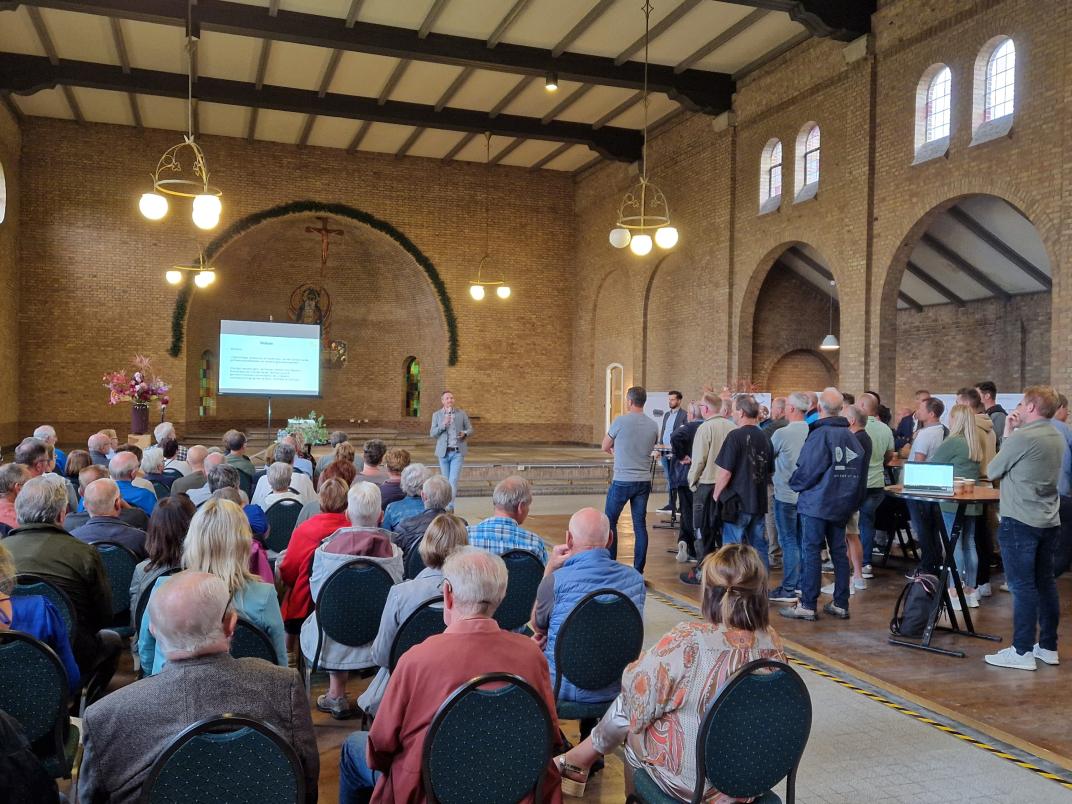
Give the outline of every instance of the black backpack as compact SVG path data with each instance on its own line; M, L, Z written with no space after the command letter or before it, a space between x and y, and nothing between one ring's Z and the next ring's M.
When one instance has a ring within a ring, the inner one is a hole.
M922 637L936 597L939 592L939 579L936 575L918 572L906 583L895 604L894 613L889 626L892 634L908 637Z

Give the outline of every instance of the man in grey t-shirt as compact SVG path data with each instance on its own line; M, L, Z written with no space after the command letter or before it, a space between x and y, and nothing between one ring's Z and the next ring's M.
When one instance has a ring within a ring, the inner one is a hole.
M654 421L643 413L647 393L643 387L635 386L627 390L628 412L613 421L602 443L602 450L614 456L613 479L607 494L605 512L610 522L612 537L610 548L611 558L617 558L617 522L627 502L630 506L635 536L634 566L640 573L644 570L647 549L646 510L651 488L651 455L659 436L658 428Z

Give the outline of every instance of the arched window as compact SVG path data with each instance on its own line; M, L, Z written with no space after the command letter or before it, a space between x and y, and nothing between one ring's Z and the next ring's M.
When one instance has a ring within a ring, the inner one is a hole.
M820 129L817 123L810 122L802 128L797 138L795 176L795 193L794 200L798 202L810 199L815 196L818 187L820 172L820 152L821 144Z
M985 83L984 122L993 120L1012 114L1014 109L1015 47L1011 39L1005 39L991 54L987 63Z
M0 223L4 222L6 215L7 197L6 180L3 165L4 164L0 163Z
M206 350L202 353L199 365L199 401L198 414L200 418L216 416L217 411L217 391L216 384L217 378L215 354L211 350Z
M773 139L768 142L763 151L761 159L760 194L760 213L775 210L780 202L782 187L782 168L783 164L782 145L779 139Z
M929 143L949 136L950 130L951 82L951 70L943 65L931 79L928 85L924 113L924 142Z
M410 356L404 362L404 416L419 418L420 414L420 388L421 382L419 361L416 357Z

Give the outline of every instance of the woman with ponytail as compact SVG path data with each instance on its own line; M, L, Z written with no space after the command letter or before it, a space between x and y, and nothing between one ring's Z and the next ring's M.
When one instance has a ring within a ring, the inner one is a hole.
M731 675L747 663L764 658L786 661L781 639L769 625L767 573L762 558L750 545L730 543L706 559L700 567L703 621L683 621L624 670L621 693L588 738L556 760L563 777L562 789L566 795L582 797L590 768L599 758L624 744L627 794L632 792L633 771L641 766L665 793L685 802L691 799L696 778L695 747L700 727L712 700ZM709 789L703 800L722 804L738 800Z

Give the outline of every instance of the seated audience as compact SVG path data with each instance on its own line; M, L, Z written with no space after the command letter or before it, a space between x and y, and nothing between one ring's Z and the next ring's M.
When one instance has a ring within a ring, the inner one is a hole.
M17 463L11 463L0 466L0 523L14 529L18 525L15 507L16 498L25 483L30 479L31 475L24 465Z
M310 475L298 473L293 473L288 485L298 496L303 503L309 502L317 498ZM267 509L268 505L263 501L274 490L270 483L267 474L258 480L251 502ZM295 457L294 447L288 443L281 443L276 446L273 454L274 462L288 464L293 468Z
M260 506L266 511L275 503L282 500L292 500L303 504L303 498L290 486L295 475L294 468L290 463L276 462L269 466L266 475L271 491L261 499Z
M111 439L105 432L99 432L90 436L87 441L87 448L93 464L98 465L108 466L109 460L108 454L111 450Z
M210 449L202 464L202 471L206 479L202 485L194 488L188 488L186 493L195 504L199 506L207 500L212 494L213 490L210 485L209 480L214 470L225 462L225 457L222 452L214 452Z
M476 525L469 525L469 540L471 545L499 554L516 549L533 552L545 566L548 560L548 552L543 539L536 534L521 527L530 510L532 499L531 484L524 478L515 475L505 478L496 485L492 498L495 514Z
M292 433L285 436L280 443L286 444L292 447L295 452L295 458L293 464L296 471L312 479L314 468L303 437L300 433Z
M64 476L66 467L66 456L65 452L57 447L57 435L55 429L50 425L41 425L36 428L33 433L33 437L43 441L54 450L55 466L56 473Z
M340 757L340 804L370 801L383 802L423 801L421 764L427 728L441 705L458 687L477 676L497 671L519 675L535 688L549 710L553 734L558 728L552 689L545 659L533 640L500 629L493 615L506 593L508 573L500 557L472 547L458 547L446 560L443 567L444 620L447 630L408 650L395 668L370 731L353 733L343 744ZM560 801L559 776L549 762L541 785L544 801Z
M227 450L226 463L246 475L252 480L257 472L251 460L245 455L247 439L246 433L233 429L227 431L223 437L223 445Z
M162 449L158 447L152 447L144 452L141 461L141 469L144 479L155 485L160 484L166 487L169 492L175 479L174 475L164 473L164 457Z
M319 757L303 686L297 673L256 659L234 659L228 654L238 615L229 601L231 590L225 580L213 573L189 571L173 576L152 595L145 620L151 619L159 650L168 660L161 674L121 688L86 709L82 723L83 756L76 784L78 800L85 803L107 801L111 804L137 804L150 769L172 739L191 724L229 712L267 722L296 750L302 767L307 802L316 802L319 768ZM233 772L257 774L257 766L236 767Z
M573 515L569 522L566 543L554 546L544 579L539 586L533 610L532 623L534 638L543 648L553 683L556 678L555 649L559 628L583 597L598 589L614 589L627 595L643 615L646 591L643 576L636 570L610 558L610 524L605 514L593 508L584 508ZM617 682L602 690L581 690L564 677L558 696L558 700L585 703L611 702L621 691ZM588 734L597 721L581 720L582 737Z
M25 466L31 477L37 477L51 471L53 467L49 456L48 445L42 440L32 437L24 439L14 450L14 462Z
M309 577L314 550L327 538L337 531L350 526L347 512L349 486L341 479L328 476L326 471L320 484L319 499L319 512L295 527L288 546L278 567L280 579L287 588L282 605L282 614L287 637L287 652L295 651L302 624L314 607L309 588Z
M194 514L183 546L182 569L215 574L226 582L237 614L265 631L275 648L278 665L287 667L282 620L274 586L259 580L249 570L252 537L246 519L239 506L227 500L209 500ZM165 652L157 650L149 614L142 619L139 637L139 650L142 670L148 675L157 674L165 664ZM149 593L153 595L170 581L170 577L161 577ZM152 598L148 612L152 611Z
M382 567L395 583L401 580L403 572L403 552L391 543L391 533L378 527L382 517L379 487L369 483L357 482L348 492L347 515L351 526L340 528L313 552L309 582L311 598L314 602L325 580L338 568L358 556ZM374 667L376 663L371 658L372 642L356 647L345 646L334 642L325 636L320 655L319 668L329 670L329 690L317 698L317 708L337 719L346 719L355 713L347 697L346 686L350 671ZM317 616L315 610L303 623L300 634L300 648L307 663L312 664L316 652L318 632Z
M387 471L387 477L381 485L382 504L385 511L389 504L402 499L406 495L401 486L401 474L411 461L410 453L406 450L401 448L391 448L385 455L383 463Z
M323 471L333 462L338 458L339 454L337 449L339 445L346 443L348 446L351 464L354 460L354 452L353 445L348 443L348 434L344 431L333 431L329 437L328 442L331 452L319 458L314 469L314 481L318 482ZM359 467L355 467L355 471Z
M382 470L381 465L387 451L386 443L380 439L370 439L363 444L363 465L359 473L360 479L367 482L371 482L379 486L387 479Z
M429 526L418 546L425 567L415 578L401 582L391 588L381 618L379 630L372 646L372 660L379 665L379 672L358 700L360 710L375 717L390 678L389 668L391 648L403 622L418 608L428 600L442 595L443 577L442 567L445 560L457 548L469 544L465 521L449 512L437 516Z
M161 499L150 519L146 534L145 545L148 557L136 566L130 588L130 611L135 613L141 596L155 584L156 580L169 570L180 569L183 545L191 520L197 509L186 495L176 495Z
M180 444L173 422L163 421L154 428L154 438L158 446L163 447L166 441L174 441L176 445L176 451L175 456L177 460L182 461L187 460L188 449Z
M84 501L86 512L91 516L87 522L71 531L72 535L84 542L91 544L98 542L115 542L131 550L140 561L148 557L145 545L146 533L125 523L119 518L120 510L120 493L117 484L110 479L103 478L90 483L86 490Z
M18 573L40 576L65 592L71 601L76 622L71 646L83 679L97 673L103 689L116 670L121 641L115 633L101 630L112 620L112 600L110 587L98 550L75 538L63 528L67 505L65 484L61 477L50 474L26 481L16 500L16 510L19 526L4 537L3 544L11 553Z
M176 440L171 438L163 440L159 445L163 453L164 459L164 471L172 470L178 472L184 477L194 471L186 458L180 460L177 456L181 447Z
M43 642L51 648L59 658L67 674L70 692L74 696L79 688L80 676L79 669L73 655L66 627L58 611L49 599L41 595L12 596L16 583L16 567L12 555L0 540L0 632L9 630L23 632Z
M109 471L112 478L117 484L121 497L129 504L140 508L150 517L157 502L156 493L136 486L133 481L140 464L136 455L131 452L120 452L109 462Z
M402 498L390 503L385 507L383 525L385 529L394 531L399 523L404 519L420 514L424 509L424 503L421 496L422 485L431 475L430 469L421 463L411 463L402 470L400 477L400 486L403 494Z
M83 469L92 464L89 454L86 450L78 449L70 452L67 457L63 474L68 483L68 497L71 502L68 509L76 512L80 499L79 486L79 474Z
M12 802L32 802L39 804L67 804L66 798L61 799L55 782L41 760L34 752L19 721L0 709L0 778L4 779L5 800Z
M144 477L144 472L141 468L141 463L144 457L144 451L137 445L128 443L120 445L116 450L116 454L125 452L129 452L135 455L138 462L138 466L135 471L132 481L133 485L151 492L155 498L157 496L155 487L152 482Z
M447 512L452 499L453 491L447 478L437 473L425 480L421 488L421 498L425 509L419 514L402 520L394 529L393 542L407 554L419 543L431 522L440 514Z
M347 489L352 485L357 475L357 470L351 461L337 460L328 465L321 474L319 484L329 479L335 478L341 480L345 485ZM296 521L296 526L302 524L322 511L318 495L318 499L305 503Z
M232 500L243 507L253 535L257 539L263 540L269 529L268 523L263 510L260 506L249 503L247 498L240 488L240 471L233 466L225 463L218 463L207 471L208 481L207 485L210 495L215 496L217 491L229 488L236 492L236 498Z
M634 769L642 768L669 798L690 801L697 777L695 739L711 702L731 675L747 663L759 659L786 660L780 637L769 625L767 575L764 563L752 546L732 543L721 548L702 564L701 609L706 622L687 621L678 625L624 670L621 693L588 738L556 760L563 774L563 791L571 795L582 795L589 768L603 756L624 745L627 793L631 793ZM710 788L704 792L704 800L733 801ZM666 735L692 735L691 739L667 739Z
M172 485L172 494L186 494L191 490L204 486L208 480L204 467L204 462L208 455L208 449L201 445L196 445L189 448L186 459L189 471L185 472L182 478L177 478ZM165 442L164 452L166 457L168 451L169 443ZM171 466L165 459L165 468L178 468Z
M78 510L68 515L64 522L64 526L69 532L89 521L90 514L84 510L84 496L89 484L99 479L110 477L108 469L102 465L91 464L79 472L78 479L79 484L78 491L79 500ZM148 527L149 518L145 511L128 503L120 497L120 520L133 527L144 530Z
M249 570L265 583L275 585L275 576L269 558L268 550L261 542L252 531L251 523L251 546L249 566ZM244 508L240 490L232 486L223 486L212 492L210 499L226 500ZM250 523L250 514L244 511L247 518L247 523ZM256 506L249 506L258 511L261 510ZM258 515L263 519L263 512ZM231 468L229 467L216 467L220 468Z

